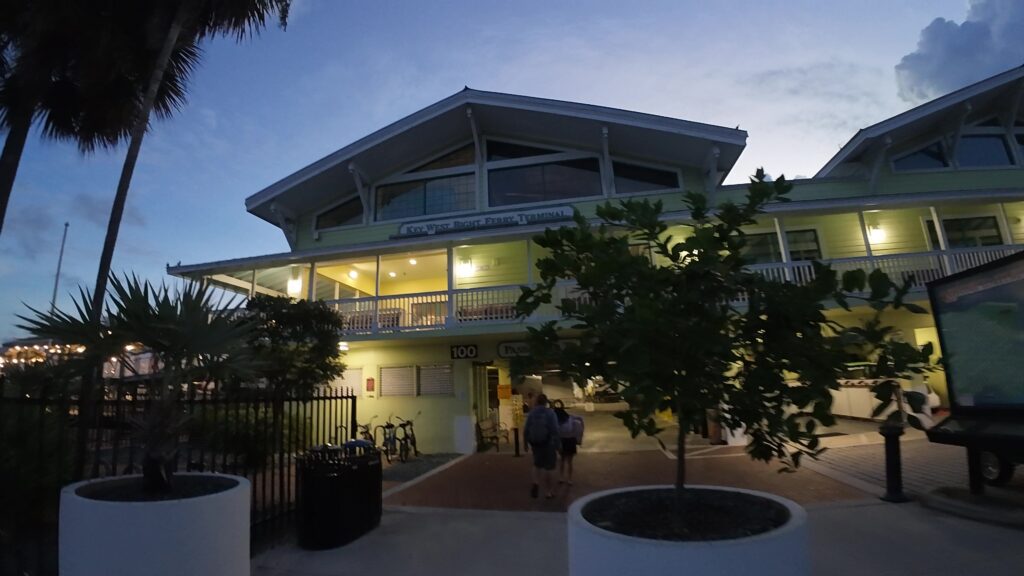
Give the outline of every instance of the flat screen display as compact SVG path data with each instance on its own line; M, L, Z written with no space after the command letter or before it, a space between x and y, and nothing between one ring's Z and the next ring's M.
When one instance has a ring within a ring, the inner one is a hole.
M961 407L996 408L1024 407L1024 259L1012 258L1003 265L930 285L930 296L938 327L941 347L945 361L952 402Z

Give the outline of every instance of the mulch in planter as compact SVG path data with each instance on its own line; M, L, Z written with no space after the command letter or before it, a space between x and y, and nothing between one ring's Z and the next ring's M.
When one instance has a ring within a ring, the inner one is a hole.
M143 490L143 480L139 477L111 479L87 484L76 489L76 494L81 497L94 500L118 502L151 502L187 499L215 494L234 488L239 483L234 479L222 476L190 474L188 475L175 475L172 479L172 491L168 493L154 493Z
M778 528L789 520L790 515L787 509L777 502L749 494L718 490L698 489L687 489L681 502L677 505L675 492L671 488L617 493L594 500L582 508L582 515L589 523L609 531L640 538L675 541L701 541L734 539L756 535Z

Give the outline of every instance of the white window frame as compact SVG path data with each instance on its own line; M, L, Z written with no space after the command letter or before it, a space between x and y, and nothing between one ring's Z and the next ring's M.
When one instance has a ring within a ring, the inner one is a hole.
M634 160L616 156L610 156L611 164L608 168L611 172L611 179L614 183L615 174L614 165L616 162L668 172L675 172L679 186L675 188L669 188L657 189L639 192L627 193L619 193L616 187L612 196L632 197L636 197L648 194L660 194L676 192L682 192L685 188L685 184L683 176L683 170L676 166L661 165L653 163Z
M605 198L609 193L606 181L606 169L601 153L582 150L573 150L538 142L529 142L503 138L488 138L485 142L495 141L525 146L552 148L560 151L554 153L536 156L503 160L485 161L484 166L484 212L508 211L536 207L589 201ZM594 159L598 161L601 192L595 195L583 196L566 199L548 200L526 203L496 206L490 205L489 188L489 175L491 170L497 170L547 164L580 159Z
M444 169L425 172L415 173L416 177L410 179L408 174L397 175L373 184L370 196L373 209L373 217L372 224L388 224L418 221L427 221L452 216L479 213L478 194L474 194L473 202L474 207L469 209L430 214L426 214L383 220L378 218L376 200L378 193L378 186L383 186L415 181L467 175L476 174L475 165L472 170L468 171L460 169ZM438 174L433 176L424 176L424 174L434 174Z
M378 377L379 389L376 394L378 398L414 398L419 395L418 384L418 366L414 364L398 364L394 365L382 365L378 367ZM412 374L413 385L412 390L412 394L384 394L384 387L383 371L387 369L398 369L403 368L410 370Z
M348 202L354 199L358 199L362 202L357 191L340 200L335 202L324 208L314 213L311 224L311 229L314 234L346 229L364 225L363 221L356 223L330 227L326 228L317 228L316 224L320 216L339 206ZM367 209L365 205L363 207L363 214L365 218Z
M910 147L899 153L894 153L889 156L890 171L893 175L906 174L941 173L955 170L955 159L950 156L950 151L945 137L938 137L916 146ZM941 168L929 168L906 170L900 170L895 167L895 162L899 159L909 156L931 146L937 143L940 145L944 156L949 165Z
M943 215L940 211L939 215L940 221L978 218L994 218L996 222L996 226L1003 246L1007 246L1007 230L1004 230L999 213L995 211L986 211L982 212L977 212L963 213L949 216ZM931 215L920 217L927 247L929 252L938 251L942 249L936 246L932 243L931 236L928 231L932 220ZM948 251L959 250L964 250L965 248L956 248L948 247ZM943 226L943 232L945 235L945 229ZM948 233L946 236L948 241Z

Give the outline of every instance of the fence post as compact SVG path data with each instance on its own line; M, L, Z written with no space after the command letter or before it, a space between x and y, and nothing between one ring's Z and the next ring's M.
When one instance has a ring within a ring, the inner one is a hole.
M350 403L350 425L349 429L350 435L350 439L357 439L357 398L353 390L350 390L348 399Z

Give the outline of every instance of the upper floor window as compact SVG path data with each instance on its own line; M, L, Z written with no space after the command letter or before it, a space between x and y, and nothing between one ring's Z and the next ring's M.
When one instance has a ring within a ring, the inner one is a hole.
M532 146L492 140L487 140L487 161L497 161L540 156L558 153L559 151Z
M417 167L409 171L410 173L473 165L475 162L475 147L473 143L468 144Z
M315 224L315 228L319 230L362 223L363 213L363 206L361 200L357 195L323 212L316 216Z
M598 158L583 158L549 163L489 170L488 175L489 206L505 206L548 201L553 201L602 195L602 188Z
M474 209L476 192L475 173L454 176L410 181L378 186L376 190L376 220L390 220L469 210Z
M1003 244L1003 239L996 216L980 216L978 217L954 218L943 218L942 222L948 248L964 248L999 245ZM928 220L926 226L932 246L937 249L940 245L935 227L932 220Z
M988 134L968 134L961 137L956 149L956 155L958 166L967 168L976 167L1007 166L1012 164L1010 152L1005 139L1002 135Z
M778 239L778 235L774 232L746 234L746 244L743 249L742 254L749 264L763 264L783 261L782 250ZM790 261L820 260L822 255L816 230L792 230L785 233L789 245Z
M939 169L949 167L950 164L946 156L944 148L940 142L936 142L932 144L914 152L895 159L893 162L893 166L896 171L920 170Z
M616 194L630 194L680 188L678 174L677 172L652 168L621 162L613 162L615 189Z

